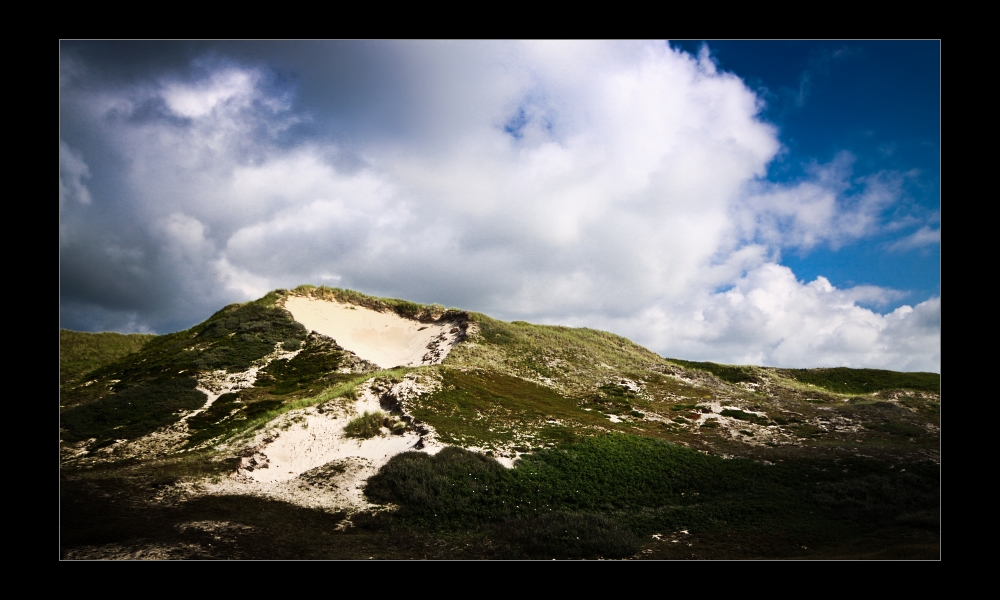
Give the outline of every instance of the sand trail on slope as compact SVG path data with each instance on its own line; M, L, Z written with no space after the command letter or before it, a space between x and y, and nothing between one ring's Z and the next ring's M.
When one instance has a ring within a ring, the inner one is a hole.
M284 307L309 331L314 331L334 339L342 347L353 352L361 358L372 362L382 368L389 368L397 366L415 366L440 363L450 350L461 333L453 322L435 323L426 323L404 318L392 312L380 312L359 306L305 297L292 296L286 299Z

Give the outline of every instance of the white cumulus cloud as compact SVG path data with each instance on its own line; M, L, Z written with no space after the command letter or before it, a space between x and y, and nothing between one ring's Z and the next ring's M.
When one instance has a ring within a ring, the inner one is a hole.
M406 66L392 93L403 96L385 121L406 125L370 135L286 137L291 128L312 118L292 102L288 91L271 88L262 68L204 63L187 79L178 75L67 98L90 117L104 144L121 157L122 212L144 243L144 264L178 289L169 307L156 309L176 320L181 302L197 307L256 296L268 288L329 282L378 294L480 310L500 317L609 328L670 356L789 366L869 366L938 370L939 298L883 315L858 305L893 298L893 291L871 286L837 290L822 278L805 284L777 261L783 248L839 247L884 228L882 213L899 200L901 175L887 172L855 177L849 153L810 168L805 179L786 185L766 181L767 167L782 151L777 129L760 118L761 100L737 76L719 71L705 52L695 58L661 43L572 43L402 43L392 46ZM61 173L85 178L87 167L60 144Z
M840 366L938 371L940 360L940 298L932 298L914 307L903 306L885 315L859 306L859 302L877 302L891 299L899 293L869 285L837 290L826 278L820 277L808 283L797 280L789 267L767 262L750 271L727 290L707 294L681 305L658 308L618 325L619 329L631 328L636 338L648 337L650 345L670 348L671 356L743 364L760 364L796 367Z

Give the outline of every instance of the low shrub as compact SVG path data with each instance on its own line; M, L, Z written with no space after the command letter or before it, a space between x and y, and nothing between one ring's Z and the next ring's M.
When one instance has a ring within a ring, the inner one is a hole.
M450 532L477 531L494 535L502 558L622 557L632 554L639 540L654 532L688 530L694 533L746 531L766 532L768 536L839 535L859 519L887 519L937 510L938 471L933 464L906 464L905 472L879 460L846 457L835 461L804 459L766 465L742 458L724 459L663 441L629 435L615 434L588 438L556 449L537 448L513 469L506 469L490 457L451 446L432 456L415 451L395 456L369 480L364 493L371 502L399 507L382 515L380 524Z
M720 412L724 416L729 417L762 425L767 425L769 421L766 417L762 417L753 413L749 413L742 410L734 409L725 409Z
M882 422L884 423L865 424L864 427L870 430L882 432L905 437L916 437L927 434L926 430L918 426L908 424L899 422Z
M526 558L539 557L568 559L597 557L612 558L623 558L635 554L640 548L640 538L632 532L600 514L558 512L529 518L523 517L513 518L505 521L495 527L496 536L507 544L501 550L499 558Z
M148 434L160 427L174 423L180 419L182 411L200 408L208 400L203 393L195 389L197 381L194 377L177 376L139 382L94 401L65 410L61 416L61 425L65 431L63 438L68 441L76 441L97 437L97 446L105 445L117 439L132 439Z
M937 474L933 465L919 464L910 466L906 472L892 472L872 473L846 480L817 483L813 499L821 506L828 510L837 512L849 520L871 525L890 521L902 514L935 506L938 498Z
M893 389L911 389L939 393L940 389L940 375L935 373L921 372L899 372L875 369L856 369L839 367L834 368L800 369L782 369L777 373L800 382L825 388L835 392L847 394L860 394Z
M379 434L386 416L384 412L378 411L370 412L366 411L361 415L351 420L345 428L346 434L351 437L370 438Z
M706 362L687 361L678 359L670 358L668 360L686 368L695 369L706 371L725 381L732 383L761 383L761 378L756 367L736 365L728 365Z

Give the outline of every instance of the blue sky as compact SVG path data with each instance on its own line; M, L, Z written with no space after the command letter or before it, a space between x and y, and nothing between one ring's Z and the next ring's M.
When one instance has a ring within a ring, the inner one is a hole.
M600 328L622 334L664 355L699 360L797 367L845 366L939 371L940 357L940 54L939 42L62 42L60 77L60 326L87 331L175 331L199 322L227 303L258 297L270 289L313 283L481 311L500 318Z
M671 44L694 54L706 43L720 68L738 74L769 103L762 116L779 126L788 153L769 167L769 180L786 181L804 176L803 165L815 160L826 162L839 152L848 151L857 157L856 169L859 174L884 170L915 173L905 187L907 209L923 218L909 227L884 233L837 250L819 248L805 254L789 253L781 260L804 279L826 276L836 287L870 283L908 292L897 303L918 301L931 295L940 295L940 244L926 243L905 251L886 251L887 247L926 226L937 232L940 209L940 44L936 41L818 41L814 42L780 41L767 42L685 41Z

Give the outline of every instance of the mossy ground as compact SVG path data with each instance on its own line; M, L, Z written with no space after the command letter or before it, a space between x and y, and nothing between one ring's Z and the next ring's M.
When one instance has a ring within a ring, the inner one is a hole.
M285 349L299 348L307 338L305 329L275 304L277 294L270 294L260 300L240 305L231 305L219 311L203 323L183 332L155 337L136 351L103 365L89 374L94 383L87 385L64 386L61 392L63 438L68 441L95 438L100 446L117 439L133 439L180 420L184 412L198 408L206 402L206 395L194 389L197 384L195 375L200 371L223 369L232 372L242 371L274 350L279 341ZM283 391L290 391L298 382L290 382Z

